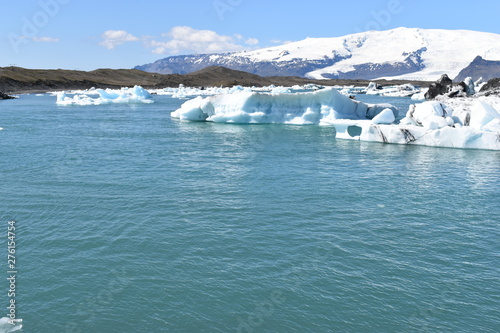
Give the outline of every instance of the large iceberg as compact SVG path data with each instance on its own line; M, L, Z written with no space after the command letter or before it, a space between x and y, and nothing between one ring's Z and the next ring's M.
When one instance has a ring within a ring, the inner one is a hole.
M492 97L443 99L436 101L429 101L412 105L403 119L397 120L398 113L394 106L386 104L369 105L352 99L343 95L334 89L329 88L313 92L303 93L262 93L242 91L237 93L195 98L186 102L177 110L171 113L171 117L183 120L228 123L275 123L299 125L330 125L336 127L336 138L356 140L400 144L461 148L500 150L500 98Z
M329 124L338 119L370 119L387 109L391 109L395 118L397 114L397 109L391 105L370 105L351 99L332 88L312 92L302 93L281 92L277 93L264 93L243 91L238 93L219 95L204 98L200 97L187 101L177 110L170 115L174 118L195 121L206 121L224 123L276 123L302 125L313 124Z
M386 124L363 120L356 121L348 120L339 120L332 123L336 128L338 138L367 141L401 144L420 145L440 147L500 150L500 111L498 98L484 98L476 99L472 98L450 99L443 98L439 101L429 101L410 106L409 110L404 118L397 124Z
M132 88L123 88L119 90L105 89L107 90L99 89L93 89L86 92L79 92L79 94L73 94L73 96L67 96L71 93L65 92L58 92L56 104L64 106L73 105L96 105L120 103L153 103L152 95L140 86L136 86ZM98 97L92 99L91 95L98 95Z

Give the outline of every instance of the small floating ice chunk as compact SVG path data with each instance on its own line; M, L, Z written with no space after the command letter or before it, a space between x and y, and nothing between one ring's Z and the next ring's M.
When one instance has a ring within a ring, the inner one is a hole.
M22 323L23 319L11 319L6 317L2 317L1 319L0 317L0 332L5 333L16 332L21 330L23 326Z
M425 101L425 94L427 93L428 89L426 89L418 93L413 94L411 98L412 100L417 101Z
M394 114L392 109L386 108L380 113L372 119L372 123L375 124L392 124L396 119L395 115Z
M272 95L273 94L289 94L291 93L291 89L290 88L282 87L276 87L271 90Z
M127 104L128 103L154 103L152 95L140 86L136 86L132 88L123 88L119 90L105 89L107 90L97 89L84 94L77 94L72 97L68 96L70 94L66 92L58 92L56 104L63 106L72 105L95 105L119 103ZM88 95L94 95L97 91L99 97L93 98Z
M397 117L399 113L398 112L397 108L390 104L384 103L382 104L373 104L369 105L366 116L366 118L371 119L372 119L386 109L390 109L392 110L395 117Z

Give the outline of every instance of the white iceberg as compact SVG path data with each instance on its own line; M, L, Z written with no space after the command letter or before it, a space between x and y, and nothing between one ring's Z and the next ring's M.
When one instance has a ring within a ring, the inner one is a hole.
M336 127L338 138L367 141L402 144L420 145L440 147L477 149L500 150L500 114L493 105L499 105L494 97L488 100L460 99L444 99L440 101L430 101L411 106L405 118L401 120L399 124L377 124L373 121L360 120L356 121L348 120L340 120L332 124Z
M158 95L167 95L179 99L190 99L199 96L211 96L225 94L230 94L242 92L265 92L277 94L280 93L288 93L314 91L321 89L324 87L311 84L307 84L302 86L296 85L292 87L277 87L273 85L261 87L244 87L239 85L231 87L186 87L182 84L177 88L173 88L169 87L160 89L153 89L149 90L150 93Z
M204 98L200 97L187 101L177 110L171 113L171 117L183 120L225 123L274 123L300 125L331 125L336 128L336 138L355 140L400 144L476 149L500 150L500 98L492 97L443 99L436 101L429 101L411 106L405 117L398 122L396 107L386 104L369 105L352 99L331 88L304 93L261 93L244 91L231 94L218 95Z
M417 101L424 101L426 100L425 96L428 91L428 89L424 89L419 92L412 95L411 98L412 100Z
M377 95L387 97L411 97L414 95L421 93L420 88L416 87L411 84L406 84L394 86L389 86L383 87L374 82L370 82L370 83L366 89L366 95Z
M58 92L56 104L61 106L76 105L96 105L120 103L126 104L127 103L154 103L151 94L140 86L136 86L133 88L123 88L119 90L105 89L107 90L99 89L91 90L82 94L76 94L71 97L69 92ZM96 95L100 96L95 98L91 97L91 95Z
M392 124L396 119L394 113L390 108L386 108L380 113L372 119L372 123L375 124Z
M445 127L450 125L447 120L448 113L440 102L435 101L431 102L426 102L418 104L411 108L406 118L411 118L417 124L423 127L431 130L438 129Z
M244 92L213 96L205 98L199 97L184 103L181 108L172 113L171 117L183 120L220 122L225 123L275 123L300 125L321 124L328 124L338 119L371 119L381 112L388 108L392 110L393 116L397 116L397 109L390 105L371 105L350 99L332 88L312 92L304 93L270 93Z
M337 137L344 139L354 139L364 141L378 142L400 144L420 145L440 147L500 150L500 134L496 133L479 131L471 127L458 127L460 128L446 127L435 130L429 130L419 126L407 125L375 125L365 121L354 122L352 121L342 121L335 125L337 132Z

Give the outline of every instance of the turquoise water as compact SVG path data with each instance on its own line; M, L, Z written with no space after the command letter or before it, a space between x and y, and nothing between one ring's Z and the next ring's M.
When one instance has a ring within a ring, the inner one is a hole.
M334 140L334 128L314 126L258 125L237 125L179 122L168 117L183 101L155 95L155 104L57 107L54 97L29 95L14 101L0 101L0 166L1 220L5 228L0 250L7 255L6 232L9 219L17 221L17 316L23 319L23 332L498 332L500 325L500 179L500 152L390 145ZM6 261L0 291L5 309L8 304ZM397 99L402 105L410 101Z

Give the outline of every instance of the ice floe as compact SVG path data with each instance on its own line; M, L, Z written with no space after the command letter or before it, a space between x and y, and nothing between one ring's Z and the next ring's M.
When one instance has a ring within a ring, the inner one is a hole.
M56 104L63 106L74 105L97 105L119 103L153 103L152 95L140 86L136 86L132 88L123 88L119 90L107 89L106 90L100 89L92 89L87 91L67 92L58 92ZM94 95L98 95L98 97L93 98Z

